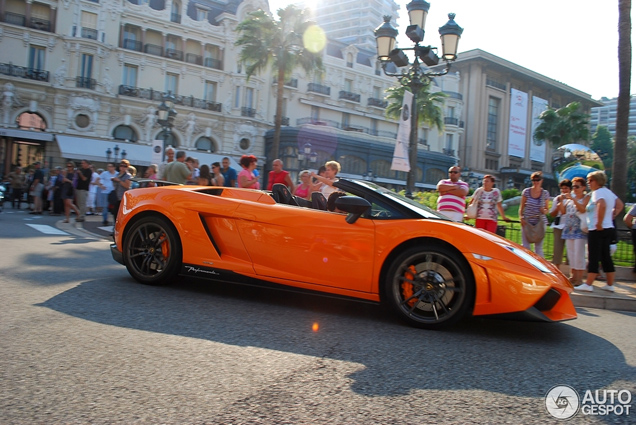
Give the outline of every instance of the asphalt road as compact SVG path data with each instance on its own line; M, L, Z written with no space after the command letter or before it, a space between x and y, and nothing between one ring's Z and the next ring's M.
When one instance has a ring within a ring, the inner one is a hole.
M55 218L6 211L0 214L0 424L413 424L562 423L546 413L545 394L556 385L570 385L582 396L588 390L626 390L636 399L636 314L580 308L578 320L557 324L525 323L471 318L446 332L425 331L406 327L379 306L266 289L183 280L178 286L155 288L134 283L124 268L111 260L107 241L66 234L42 234ZM636 411L628 415L577 415L572 423L636 423Z

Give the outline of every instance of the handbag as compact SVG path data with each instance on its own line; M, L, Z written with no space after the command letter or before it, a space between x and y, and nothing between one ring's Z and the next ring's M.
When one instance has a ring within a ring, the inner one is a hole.
M580 220L580 228L583 233L588 233L589 229L588 228L587 217L587 213L585 212L578 212L577 210L576 215Z
M542 217L540 217L538 222L535 224L526 223L523 227L523 229L526 239L530 243L537 243L542 241L545 235L545 225L544 221Z
M480 196L478 198L474 199L473 200L468 206L466 210L466 217L470 219L474 219L477 218L478 209L478 205Z
M108 195L107 199L109 204L112 205L116 205L119 201L116 191L117 190L112 190Z

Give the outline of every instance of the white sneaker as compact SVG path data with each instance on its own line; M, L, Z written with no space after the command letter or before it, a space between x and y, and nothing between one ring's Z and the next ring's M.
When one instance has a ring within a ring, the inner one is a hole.
M606 284L602 286L599 288L613 293L615 290L614 286Z
M593 292L594 289L592 285L589 285L584 283L580 285L575 287L574 290L577 291L589 292Z

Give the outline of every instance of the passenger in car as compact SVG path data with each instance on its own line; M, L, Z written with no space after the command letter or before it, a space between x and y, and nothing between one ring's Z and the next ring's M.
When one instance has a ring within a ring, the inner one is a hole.
M320 190L323 195L328 199L330 194L338 190L338 189L332 185L338 180L337 175L340 172L341 168L340 164L336 161L328 161L325 165L325 175L321 176L317 174L312 172L312 177L317 179L319 182L324 183Z
M343 196L346 196L346 193L342 191L338 190L336 191L331 193L327 201L327 210L332 212L343 213L347 213L335 207L336 200Z

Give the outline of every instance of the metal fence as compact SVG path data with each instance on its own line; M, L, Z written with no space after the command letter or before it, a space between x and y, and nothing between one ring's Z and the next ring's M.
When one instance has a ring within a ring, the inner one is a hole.
M633 267L635 264L635 258L630 230L626 229L617 229L618 240L616 252L613 255L613 259L616 265ZM521 225L517 222L504 222L502 221L498 223L498 229L497 233L506 238L519 244L522 244ZM548 226L543 244L544 256L550 262L553 257L554 236L552 228Z

